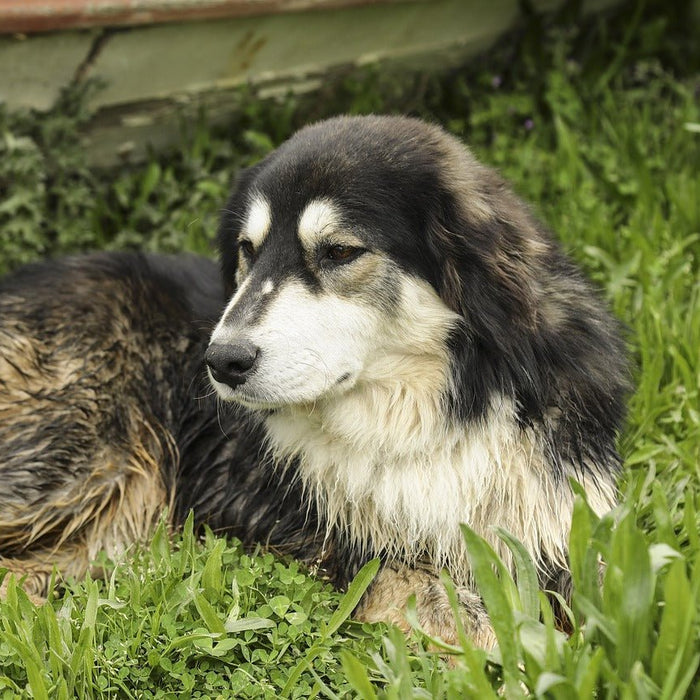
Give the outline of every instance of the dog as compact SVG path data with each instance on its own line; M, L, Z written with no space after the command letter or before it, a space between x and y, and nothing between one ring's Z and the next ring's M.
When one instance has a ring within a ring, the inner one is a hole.
M465 522L486 540L512 569L512 556L495 530L502 527L520 540L535 561L542 586L569 596L568 535L574 501L570 480L579 482L599 515L614 507L620 460L616 447L630 385L623 333L596 291L526 205L493 170L479 163L461 142L437 126L404 116L335 117L303 128L260 162L240 174L221 219L218 235L220 270L204 259L104 253L29 266L8 277L0 287L0 564L23 577L28 590L43 595L55 565L64 576L82 576L101 549L114 556L147 537L166 508L174 527L193 509L197 522L298 558L342 588L369 558L381 559L380 571L355 611L359 620L395 622L406 630L405 605L414 593L420 623L429 633L455 640L454 616L438 573L445 568L455 583L467 631L478 645L491 646L495 637L477 590L459 525Z

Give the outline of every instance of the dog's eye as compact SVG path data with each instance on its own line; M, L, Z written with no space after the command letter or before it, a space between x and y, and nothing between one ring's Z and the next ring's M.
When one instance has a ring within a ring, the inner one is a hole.
M364 248L337 244L329 247L324 251L323 260L330 261L336 263L344 263L349 262L359 257L362 253L366 252Z
M254 260L256 256L256 252L254 247L251 241L247 239L241 239L239 242L239 247L242 252L246 258L250 261Z

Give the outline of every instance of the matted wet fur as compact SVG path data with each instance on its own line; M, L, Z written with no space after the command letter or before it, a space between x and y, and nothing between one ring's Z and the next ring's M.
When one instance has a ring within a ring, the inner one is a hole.
M196 521L299 557L343 587L366 559L379 555L384 565L356 612L361 619L405 622L401 610L414 592L424 628L453 640L454 625L438 572L445 566L455 581L468 628L478 643L491 645L493 633L473 582L458 523L467 522L510 563L509 551L494 532L500 526L522 541L539 567L542 584L568 594L567 539L573 504L569 478L582 482L593 508L601 513L613 506L619 461L615 446L627 385L625 354L618 327L592 288L526 206L493 171L479 164L462 144L437 127L398 116L332 119L303 129L257 165L241 174L218 231L222 275L205 259L99 254L26 267L0 283L0 564L26 577L26 589L42 594L54 563L64 575L81 576L101 548L114 555L147 535L167 505L175 526L194 508Z

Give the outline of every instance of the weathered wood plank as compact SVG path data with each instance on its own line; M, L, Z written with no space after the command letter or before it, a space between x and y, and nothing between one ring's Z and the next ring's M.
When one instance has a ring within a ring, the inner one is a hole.
M519 0L259 0L127 0L133 11L147 7L175 11L227 4L242 16L151 25L152 16L143 15L144 25L118 28L110 27L24 35L0 35L0 101L11 108L24 107L46 110L52 105L63 88L93 78L105 86L94 95L91 106L97 113L85 135L87 159L93 164L108 165L123 159L139 160L150 146L160 148L177 139L179 115L195 115L203 105L212 119L223 118L235 107L238 87L248 84L259 97L312 89L336 70L380 61L435 67L462 62L494 41L517 22L520 11ZM0 19L12 5L42 7L77 4L79 0L0 0ZM126 5L126 0L83 0L80 4L98 16L98 9ZM614 4L618 0L585 0L584 7L592 12ZM550 10L562 4L563 0L532 0L536 10ZM264 9L281 11L265 15Z

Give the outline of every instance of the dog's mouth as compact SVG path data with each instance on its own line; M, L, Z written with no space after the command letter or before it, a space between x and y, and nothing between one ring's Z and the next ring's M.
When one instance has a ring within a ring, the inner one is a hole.
M342 372L335 380L326 381L325 386L317 393L310 394L303 385L286 390L274 392L263 390L260 379L251 377L249 381L238 383L222 382L217 375L208 369L209 380L217 395L220 400L238 404L250 410L265 412L275 412L288 407L313 406L316 402L334 394L341 393L350 388L355 382L355 375L349 371Z
M285 403L278 401L272 401L268 398L258 396L250 392L246 387L244 383L236 384L231 384L220 379L222 378L209 368L208 371L209 380L219 399L226 402L236 403L250 409L263 410L274 410L281 407Z
M225 400L234 402L250 410L265 412L275 412L281 409L288 404L282 402L265 400L251 395L239 389L235 393L232 397Z

